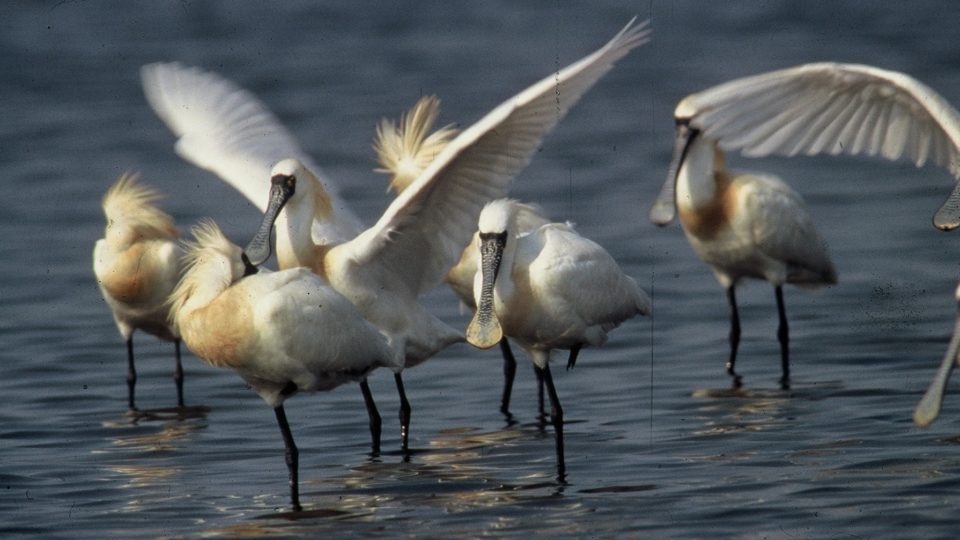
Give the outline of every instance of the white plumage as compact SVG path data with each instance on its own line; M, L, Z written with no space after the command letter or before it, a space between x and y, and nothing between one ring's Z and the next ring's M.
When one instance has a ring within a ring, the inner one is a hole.
M329 390L351 381L364 383L366 375L378 366L394 367L402 361L379 331L364 319L354 306L307 268L295 268L273 273L263 272L246 276L240 248L230 242L214 224L208 223L195 228L196 243L190 245L187 253L188 269L170 299L171 314L186 344L199 357L214 366L234 369L274 410L285 442L290 479L291 502L295 510L300 510L297 476L297 453L283 407L285 399L297 392Z
M431 129L439 113L439 100L433 96L424 96L396 123L385 119L378 127L374 147L377 151L378 160L382 167L376 171L392 175L389 187L399 193L405 190L439 154L457 131L447 125L431 133ZM474 278L477 273L479 256L475 246L477 233L463 250L459 260L447 273L444 279L466 308L475 310L473 290ZM504 338L500 343L501 353L504 359L504 383L500 409L510 422L512 418L509 408L516 369L516 362L508 341ZM549 222L531 205L518 206L517 225L519 234L526 234ZM537 371L539 411L543 416L543 382Z
M154 204L161 197L157 191L139 183L137 174L123 174L107 192L103 200L103 209L107 222L104 237L96 242L93 255L93 269L104 299L110 307L117 327L127 346L128 360L127 384L129 410L136 410L135 399L136 375L132 337L135 330L140 330L166 341L174 341L176 362L174 378L177 389L178 406L183 407L183 375L180 353L180 340L178 330L168 320L167 298L177 284L181 272L180 251L177 244L179 234L172 218Z
M331 219L315 220L312 224L313 235L325 243L341 242L355 236L362 228L361 222L341 199L337 187L322 172L287 129L263 103L251 93L215 73L172 62L143 65L141 69L141 81L147 101L153 110L178 138L174 148L180 157L197 166L214 173L242 194L261 211L266 210L270 172L273 165L284 158L296 158L311 170L336 210Z
M534 211L512 200L502 199L489 203L480 215L477 241L473 248L480 254L480 268L474 280L475 313L466 332L467 340L479 348L490 348L508 336L528 354L546 384L551 403L551 416L557 435L557 457L560 476L564 474L562 411L554 386L549 366L551 351L555 349L570 349L568 369L574 365L581 346L603 346L609 331L636 315L650 313L650 299L634 280L625 275L610 255L598 244L579 235L570 224L548 223L527 234L519 234L517 214Z
M934 91L905 74L863 65L831 63L814 63L733 80L683 98L674 111L677 128L674 159L666 182L650 213L651 221L664 226L673 220L677 209L687 237L697 254L711 266L727 293L731 309L730 356L726 366L738 386L741 380L734 371L740 331L734 288L740 277L753 277L767 280L775 285L780 323L778 334L781 345L782 382L785 387L789 379L789 336L781 289L783 282L812 287L836 282L836 275L822 239L813 227L800 196L779 180L765 175L745 175L725 170L722 150L740 150L745 156L839 154L879 156L891 160L907 157L919 167L930 160L947 169L956 178L960 177L960 114ZM934 226L946 230L960 226L960 182L933 217Z
M270 224L277 220L277 251L280 267L309 266L358 307L362 314L390 337L393 344L405 352L408 366L421 362L445 346L462 339L461 335L427 313L416 301L418 295L436 284L454 263L469 240L481 208L486 202L505 195L515 174L531 160L542 138L578 99L623 56L649 39L646 23L634 26L632 21L607 45L512 97L451 140L421 174L387 208L375 225L343 241L331 240L351 225L340 203L326 182L321 182L284 129L248 94L231 88L214 78L206 84L202 77L183 91L184 68L174 65L145 68L143 80L147 94L151 104L180 138L176 146L181 156L214 171L248 196L270 202L261 232L269 236ZM279 184L284 183L296 186L274 209ZM237 126L241 135L222 134L221 126ZM247 170L272 171L260 178L249 177ZM261 235L250 244L266 247L269 240ZM266 259L248 251L255 265ZM402 429L403 445L406 449L406 429ZM290 158L275 164L267 159ZM191 99L190 93L210 94ZM403 388L397 372L398 388ZM228 101L231 108L219 106Z
M893 160L905 157L921 167L928 159L948 170L956 179L960 178L960 115L944 98L922 83L905 74L864 65L833 63L814 63L733 80L686 97L676 106L675 117L714 141L724 150L741 150L745 156L838 154L879 156ZM960 189L960 183L934 217L934 224L941 229L952 229L960 225Z

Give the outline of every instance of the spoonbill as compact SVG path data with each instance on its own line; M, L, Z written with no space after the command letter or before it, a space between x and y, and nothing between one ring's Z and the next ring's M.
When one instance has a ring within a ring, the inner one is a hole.
M284 411L284 401L297 392L330 390L344 383L355 381L365 384L366 375L375 368L402 365L402 360L379 331L364 319L353 305L307 268L294 268L277 272L260 272L247 275L240 248L229 241L213 222L205 222L193 228L195 242L188 245L185 274L170 298L171 315L187 346L199 357L211 365L235 370L274 411L285 444L291 503L294 511L301 510L298 486L298 452Z
M136 411L135 396L136 375L133 344L133 332L139 330L174 343L176 363L174 376L178 406L183 407L183 372L181 363L180 338L176 327L169 323L166 300L178 282L181 272L180 251L177 245L179 234L172 217L154 205L161 197L157 191L138 182L139 174L124 173L103 197L102 206L107 222L104 237L96 242L93 254L93 268L101 293L111 310L117 327L126 344L128 364L127 379L129 410Z
M956 177L960 176L960 116L945 100L928 87L906 75L869 66L833 63L814 63L733 80L683 98L674 111L677 128L673 160L666 181L649 215L652 222L661 226L672 222L679 208L680 221L695 252L710 266L727 293L731 316L730 354L726 369L739 387L741 380L734 370L740 331L734 287L744 277L765 279L774 286L778 307L783 387L789 385L789 332L783 301L782 284L790 283L809 288L836 283L836 274L823 240L813 226L800 196L777 178L767 175L735 173L725 168L723 150L741 150L745 156L840 154L881 156L892 161L906 155L920 167L929 158L949 170ZM960 225L960 182L932 220L939 229L951 229Z
M414 181L456 134L456 130L451 126L445 126L434 132L430 132L439 114L439 100L434 96L423 96L397 123L384 119L377 128L374 144L380 166L376 171L392 175L387 189L400 193ZM447 273L444 280L466 307L472 311L476 308L473 293L473 283L478 267L478 253L473 246L476 241L476 232L462 252L459 260ZM501 399L500 412L510 418L509 406L516 369L516 361L506 337L499 343L504 362L504 386ZM518 224L519 234L526 234L549 222L531 207L527 207L528 211L518 214ZM543 399L543 382L539 371L535 370L538 380L538 398L540 415L544 414Z
M479 241L479 233L474 233L470 243L463 251L459 260L449 271L444 279L465 306L475 313L476 303L473 290L474 280L479 268L479 253L475 247ZM516 361L509 344L508 338L504 337L499 343L503 359L504 384L501 400L501 413L511 418L509 408L516 369ZM531 205L523 205L523 211L517 213L516 234L520 236L532 233L544 225L548 224L549 220L542 216L537 208ZM538 408L541 418L544 414L544 382L541 371L535 369L538 392Z
M948 345L946 353L939 369L925 394L914 410L913 417L915 423L921 427L926 427L934 421L939 415L947 383L952 372L960 358L960 284L955 290L955 299L958 305L958 314L953 335Z
M506 101L451 140L409 187L396 197L373 226L350 237L354 221L331 191L332 185L319 179L288 132L250 95L225 82L203 84L211 76L173 64L144 67L143 80L148 101L179 138L176 149L181 156L220 175L250 198L259 193L265 211L261 229L245 250L253 267L269 257L269 237L275 221L277 226L277 258L280 269L303 265L312 269L357 306L361 313L406 354L405 368L417 365L448 345L464 340L461 334L432 316L417 301L417 297L440 281L469 240L483 203L505 195L514 176L531 160L543 137L578 99L631 50L648 41L647 23L635 25L633 20L604 47L540 81ZM408 449L410 411L399 368L394 374L401 401L401 447ZM268 176L250 176L271 166ZM285 158L268 166L266 158Z
M518 222L524 213L537 211L510 199L500 199L486 205L479 216L477 241L472 248L480 255L480 271L476 274L473 287L476 309L466 332L467 342L482 349L493 347L505 337L513 339L530 357L545 383L551 404L551 418L556 434L556 449L559 477L565 476L563 413L549 367L551 351L555 349L570 349L567 370L575 365L579 351L584 345L601 346L606 342L608 332L638 314L647 315L651 309L649 298L633 279L625 275L607 251L594 242L579 235L570 224L548 223L525 235L519 234Z

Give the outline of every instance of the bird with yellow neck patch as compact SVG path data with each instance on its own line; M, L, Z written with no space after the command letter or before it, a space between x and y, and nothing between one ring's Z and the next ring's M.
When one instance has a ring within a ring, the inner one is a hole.
M602 48L544 78L505 101L451 139L421 173L390 203L373 226L348 236L353 223L328 182L324 182L283 127L260 104L251 104L251 97L215 77L216 83L204 84L209 77L175 65L145 66L143 74L144 89L152 106L180 138L176 148L182 156L220 175L248 195L259 192L263 198L255 201L265 212L259 232L244 251L254 267L269 257L269 240L275 224L277 260L280 268L306 265L357 306L363 316L386 334L405 353L405 367L416 366L449 345L464 341L462 334L430 314L417 298L438 283L457 259L470 238L483 204L506 195L513 178L527 165L539 148L543 138L576 102L624 56L649 40L649 28L632 20ZM393 373L401 402L401 448L408 449L410 410L403 386L400 368ZM283 160L268 162L282 151L289 151ZM251 176L268 168L267 176Z
M379 445L380 419L366 385L366 374L378 367L396 367L403 360L379 330L364 319L355 306L307 268L294 268L277 272L261 271L251 274L239 247L230 242L215 224L209 221L194 228L195 243L188 244L185 275L170 298L170 313L186 344L197 356L213 366L234 369L274 411L285 445L293 510L300 510L298 484L298 451L289 428L283 404L287 398L300 391L327 391L347 382L359 382L364 392L376 451Z
M738 388L742 378L734 371L741 331L734 287L744 278L764 279L774 285L779 317L778 337L781 348L781 387L789 387L789 332L781 286L786 283L812 288L836 283L837 276L824 241L815 228L800 195L771 175L734 173L725 167L723 151L739 150L748 157L838 154L878 156L891 160L908 157L919 167L930 160L948 169L955 178L960 178L960 114L935 91L905 74L864 65L822 62L803 65L736 79L687 96L679 102L673 114L677 126L673 160L666 181L650 213L650 220L659 226L671 223L677 213L692 248L710 266L726 291L731 315L730 350L726 368ZM960 182L933 217L934 226L947 231L960 225Z
M166 300L178 282L181 271L180 252L177 245L178 231L172 218L154 204L161 197L157 191L138 182L138 174L122 174L104 197L102 205L107 222L104 237L96 242L93 255L94 272L103 297L111 309L117 327L126 344L128 365L127 377L129 410L136 410L135 399L136 375L132 334L138 330L175 344L175 379L178 406L183 407L183 375L180 350L180 339L176 326L169 322Z

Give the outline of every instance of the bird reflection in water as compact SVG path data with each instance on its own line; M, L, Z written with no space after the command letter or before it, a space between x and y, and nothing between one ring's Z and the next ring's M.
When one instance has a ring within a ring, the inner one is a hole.
M109 446L92 452L96 454L107 454L117 458L115 462L106 466L106 470L118 476L128 479L124 487L150 491L154 496L148 496L155 503L156 497L169 498L190 497L189 493L169 490L165 487L175 484L182 474L183 468L175 465L175 460L150 460L148 464L138 456L149 454L166 454L182 450L193 442L193 433L207 427L206 420L209 407L181 407L172 409L139 410L131 420L128 416L124 421L103 421L103 427L120 430L115 434L107 438ZM138 511L145 508L144 497L150 495L146 492L138 492L124 507L124 511ZM155 426L160 422L157 431L144 432L146 428Z
M709 400L696 408L705 421L702 428L692 433L693 436L710 436L736 433L765 431L785 425L792 414L788 412L789 405L794 394L786 390L750 390L742 387L726 389L701 389L693 392L692 397Z
M323 484L322 490L311 494L312 504L296 517L299 521L307 517L345 519L353 521L379 521L404 514L411 508L439 508L446 512L459 512L479 508L510 506L535 499L551 499L563 494L565 484L555 482L545 474L537 473L507 480L499 477L501 467L480 465L482 460L490 455L492 447L500 449L517 445L531 434L524 430L513 429L484 432L470 428L456 428L440 432L429 444L429 448L419 451L410 462L397 463L374 460L351 467L340 475L309 482L314 485ZM269 513L260 517L285 519L285 514Z

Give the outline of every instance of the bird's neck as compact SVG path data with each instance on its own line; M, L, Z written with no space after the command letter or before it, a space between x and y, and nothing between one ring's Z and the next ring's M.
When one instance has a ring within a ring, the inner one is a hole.
M233 263L227 258L214 252L205 257L197 259L203 261L192 267L183 277L173 295L171 311L175 314L178 326L184 317L195 311L206 307L233 284L238 279Z
M515 290L515 284L513 280L513 269L517 251L518 241L516 237L516 228L515 224L511 229L506 242L501 259L500 267L494 288L494 303L505 304L509 302L513 295Z
M315 210L314 197L307 196L294 201L290 201L277 218L275 223L276 233L276 250L278 266L281 270L298 267L307 267L314 268L322 265L322 261L318 261L318 254L327 250L320 250L314 241L312 233L313 221L316 214Z

